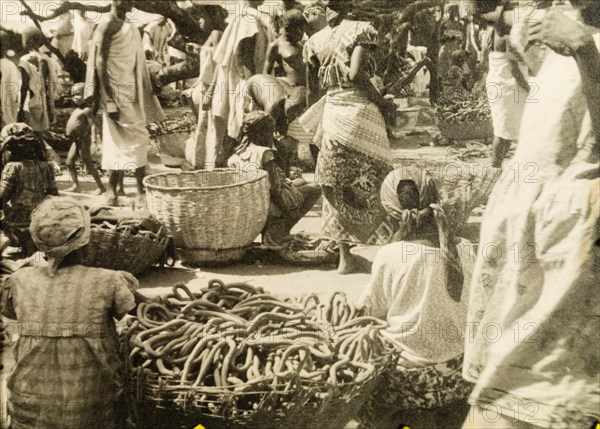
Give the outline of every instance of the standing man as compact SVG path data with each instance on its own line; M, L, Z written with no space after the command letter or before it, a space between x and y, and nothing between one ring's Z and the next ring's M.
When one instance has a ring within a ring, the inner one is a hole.
M482 222L479 254L475 264L469 307L469 334L466 346L463 374L468 381L477 382L470 400L473 409L463 429L499 429L580 428L593 427L600 418L600 299L597 276L600 259L599 235L600 165L598 131L600 127L600 52L600 29L598 1L571 0L571 4L556 5L546 11L538 22L530 23L527 43L542 43L549 48L536 78L540 90L536 102L526 104L516 152L511 161L511 169L517 169L520 179L501 177L490 197ZM531 180L522 174L532 164L536 169Z
M3 127L8 124L18 122L17 118L20 107L21 75L16 65L6 57L9 50L14 48L11 44L9 34L5 31L0 29L0 126Z
M165 118L157 98L153 93L143 51L142 41L137 28L126 20L126 14L133 8L130 0L113 0L111 12L103 17L94 35L93 43L94 49L90 50L91 57L88 62L88 84L86 90L94 89L96 97L103 109L103 144L102 165L103 169L109 170L109 188L107 194L107 205L118 205L117 185L125 170L134 168L137 185L137 196L136 205L141 206L145 204L143 197L143 181L150 138L146 127L149 123L162 122Z
M21 109L25 115L25 122L37 133L41 133L49 129L56 116L54 101L59 89L58 73L51 58L41 52L45 37L37 27L30 26L22 32L23 47L29 52L20 58L19 67L22 71L22 77L23 81L21 97Z
M149 23L144 29L143 42L144 50L153 53L153 58L164 67L168 66L170 62L168 41L173 37L175 31L169 23L167 17L160 17L160 18Z

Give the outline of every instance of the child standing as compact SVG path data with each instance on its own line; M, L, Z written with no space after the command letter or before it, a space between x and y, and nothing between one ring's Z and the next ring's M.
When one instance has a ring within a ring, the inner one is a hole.
M72 88L72 95L74 103L77 107L71 114L66 126L66 135L73 142L69 151L66 163L69 169L73 186L66 190L70 192L80 192L79 184L75 162L79 156L85 166L89 174L91 174L98 188L95 192L96 196L105 192L105 188L102 183L100 176L92 161L91 152L92 135L95 135L95 126L91 106L85 106L83 101L84 87L84 83L76 83Z
M33 253L36 249L28 230L32 211L49 195L58 195L53 168L47 159L43 144L31 127L24 123L13 123L4 127L0 133L2 144L0 151L3 165L0 186L0 199L3 211L2 232L7 236L14 247L21 247L26 257Z

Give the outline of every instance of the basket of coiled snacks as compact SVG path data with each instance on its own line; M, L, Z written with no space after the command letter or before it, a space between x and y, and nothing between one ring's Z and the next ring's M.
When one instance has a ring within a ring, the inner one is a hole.
M152 218L140 219L123 219L119 221L110 221L106 220L95 222L92 216L90 242L81 250L81 264L86 266L116 270L126 271L136 275L143 272L156 263L165 262L170 239L161 223Z
M170 295L162 297L157 301L139 304L136 317L129 319L122 335L122 345L128 368L128 391L135 406L135 417L139 427L190 428L202 423L205 427L234 428L265 428L300 427L343 428L366 401L378 379L386 367L395 365L395 359L379 333L386 325L382 320L366 317L340 304L343 294L333 296L336 319L341 324L333 325L327 320L327 311L323 312L317 296L312 295L299 302L284 301L244 283L225 284L215 279L198 293L192 293L183 285L176 285Z

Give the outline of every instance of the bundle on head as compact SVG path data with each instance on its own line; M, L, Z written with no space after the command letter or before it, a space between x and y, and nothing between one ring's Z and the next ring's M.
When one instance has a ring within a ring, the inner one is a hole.
M45 161L47 160L43 144L30 127L23 123L13 123L5 126L0 133L1 142L0 145L0 151L2 155L2 161L3 165L8 162L35 161Z

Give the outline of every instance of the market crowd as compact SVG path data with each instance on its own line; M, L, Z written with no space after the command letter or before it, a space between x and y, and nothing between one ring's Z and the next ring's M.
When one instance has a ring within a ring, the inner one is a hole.
M270 188L269 214L261 236L264 245L276 248L290 240L290 232L322 196L322 237L339 247L339 274L355 270L353 244L380 246L360 303L372 316L388 321L385 335L400 352L398 376L388 381L395 394L394 406L374 404L362 428L395 428L404 423L412 428L590 428L600 417L600 296L597 280L599 257L600 9L596 1L536 2L539 19L524 22L516 18L520 1L480 0L467 20L461 20L457 5L448 7L439 31L440 53L436 60L442 97L471 91L478 85L488 92L494 130L491 158L495 168L519 172L518 178L528 177L531 162L536 166L535 180L515 180L515 174L503 174L492 190L483 216L478 249L458 234L443 207L439 185L426 170L395 169L388 136L396 118L396 106L385 94L374 57L381 37L371 23L353 20L351 1L333 0L304 4L287 0L272 14L260 12L261 1L245 0L236 19L215 18L205 44L199 48L200 75L188 94L198 123L185 147L185 170L259 166L268 173ZM61 64L45 49L42 31L32 26L22 31L23 57L8 59L8 51L18 51L5 31L1 34L2 246L20 247L26 257L39 250L47 256L44 265L3 262L2 268L14 272L3 282L2 314L24 325L63 323L98 328L94 334L41 335L21 329L15 348L15 365L7 381L11 428L123 427L126 417L120 400L123 386L115 321L136 310L138 281L127 273L81 266L78 254L90 238L90 214L77 200L59 196L52 162L55 156L44 135L55 121ZM86 62L85 78L70 88L75 106L64 131L72 143L67 160L74 191L80 191L75 160L80 157L109 206L118 205L125 170L134 167L138 206L144 207L144 185L150 140L147 126L167 119L157 96L156 77L169 64L168 42L175 31L167 19L156 20L142 31L126 19L133 5L127 0L112 0L112 9L95 26L81 12L71 49ZM298 171L298 144L308 144L316 165L315 183L307 182ZM90 154L97 135L101 135L101 169L108 171L108 183L103 183ZM58 421L39 411L49 405L70 407L67 420ZM467 327L454 336L431 334L443 326ZM535 90L535 103L517 95ZM517 145L513 157L506 159L511 145Z

